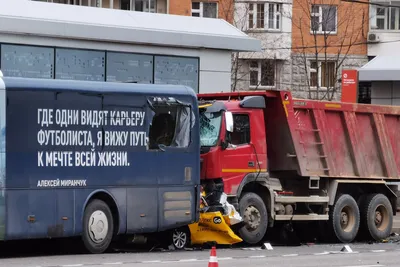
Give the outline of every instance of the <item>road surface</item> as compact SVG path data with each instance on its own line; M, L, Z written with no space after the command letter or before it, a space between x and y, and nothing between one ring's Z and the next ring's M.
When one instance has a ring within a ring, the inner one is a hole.
M241 267L245 266L252 267L264 267L268 266L285 267L319 267L323 266L344 267L376 267L399 266L400 242L396 243L369 244L350 244L350 252L340 252L344 245L306 245L295 247L274 247L273 250L263 250L257 247L228 249L217 249L217 256L220 267ZM73 255L15 258L4 258L0 260L0 266L9 267L105 267L111 267L115 266L126 267L166 267L170 266L179 267L204 267L208 266L210 250L204 250L202 251L185 251L134 253L117 253L97 255Z

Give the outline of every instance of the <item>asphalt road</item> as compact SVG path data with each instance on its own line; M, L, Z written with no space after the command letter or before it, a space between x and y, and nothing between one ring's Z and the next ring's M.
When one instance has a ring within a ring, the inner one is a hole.
M306 245L295 247L276 247L272 250L263 250L257 247L247 248L223 249L217 249L218 262L220 267L240 267L244 266L255 267L267 266L286 267L318 267L323 266L346 267L368 267L399 266L400 242L396 243L370 244L350 244L351 252L340 252L344 245ZM114 266L129 267L137 266L144 267L159 267L163 266L186 267L197 267L208 266L210 250L204 250L202 251L186 251L134 253L117 253L97 255L74 255L35 257L5 258L0 260L0 266L9 267L102 267L110 267Z
M326 245L328 244L293 246L274 246L274 250L263 250L258 247L243 247L228 249L218 248L217 253L220 267L240 267L244 266L253 267L261 266L310 267L324 266L345 267L368 267L399 266L400 248L400 236L394 236L385 243L364 244L360 243L351 244L350 247L353 252L340 252L344 244ZM208 266L210 250L174 251L159 252L161 251L146 252L148 250L137 250L126 248L121 252L98 255L86 255L78 254L73 250L75 243L67 249L64 242L30 242L14 243L6 242L0 245L0 267L97 267L114 266L129 267L134 266L153 267L168 266L187 267ZM400 216L395 216L393 231L400 234Z

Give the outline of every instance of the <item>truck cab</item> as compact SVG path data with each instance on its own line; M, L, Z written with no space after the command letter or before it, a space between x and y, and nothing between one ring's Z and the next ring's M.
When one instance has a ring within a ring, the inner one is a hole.
M201 162L201 179L206 183L211 179L214 183L223 182L224 190L229 197L235 197L239 186L245 174L266 172L267 167L266 152L266 136L264 124L256 123L264 120L263 109L251 107L242 107L244 102L237 100L230 100L228 101L213 101L210 103L201 103L200 110Z
M237 209L241 209L238 199L246 184L267 177L267 152L265 124L259 122L264 122L265 99L261 96L250 96L242 99L238 99L202 101L199 102L200 116L201 167L201 178L203 187L213 192L215 204L219 199L220 193L225 192L228 196L228 200ZM246 242L253 243L259 240L259 235L266 232L259 228L259 223L267 224L259 221L266 217L259 214L266 211L262 207L248 206L250 207L242 207L241 213L244 218L245 226L239 230L241 235Z

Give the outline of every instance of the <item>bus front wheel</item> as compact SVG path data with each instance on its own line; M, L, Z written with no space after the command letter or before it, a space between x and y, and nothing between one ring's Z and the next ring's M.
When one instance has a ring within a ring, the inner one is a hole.
M114 227L113 223L113 219L111 211L107 204L103 201L98 199L93 199L87 206L84 213L83 224L83 233L82 237L85 248L91 253L96 254L102 253L106 251L110 245L113 235Z

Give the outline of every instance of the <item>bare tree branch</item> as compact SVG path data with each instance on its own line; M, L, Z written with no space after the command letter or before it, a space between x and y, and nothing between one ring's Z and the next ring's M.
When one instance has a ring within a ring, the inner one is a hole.
M364 30L365 15L369 6L363 7L354 3L341 2L337 0L293 0L293 15L291 19L293 27L293 55L300 54L302 59L301 66L303 67L307 82L306 87L309 98L332 101L340 88L339 79L341 75L341 70L346 60L353 54L363 54L358 51L364 47L354 46L365 41ZM316 69L314 73L310 73L308 61L316 62Z

